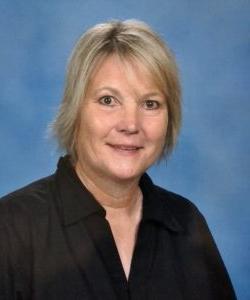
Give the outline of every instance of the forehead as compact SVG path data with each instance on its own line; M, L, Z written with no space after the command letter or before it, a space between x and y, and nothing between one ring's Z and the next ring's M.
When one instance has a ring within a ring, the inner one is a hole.
M135 86L139 84L142 88L143 87L150 89L161 90L159 83L153 71L141 61L139 59L132 57L122 57L116 54L113 54L102 58L98 60L90 76L89 84L88 88L93 88L93 86L104 84L106 83L120 85L126 83L130 86Z

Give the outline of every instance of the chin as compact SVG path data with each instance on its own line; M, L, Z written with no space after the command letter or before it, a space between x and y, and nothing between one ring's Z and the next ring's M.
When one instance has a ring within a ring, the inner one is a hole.
M133 180L141 177L144 172L142 171L131 169L128 169L124 170L117 170L113 172L112 171L113 178L119 181L124 181Z

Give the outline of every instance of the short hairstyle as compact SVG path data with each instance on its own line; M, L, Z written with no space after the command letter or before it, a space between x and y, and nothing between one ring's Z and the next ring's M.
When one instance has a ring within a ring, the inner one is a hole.
M169 155L172 151L176 143L181 123L181 90L178 72L174 57L170 50L158 35L145 23L137 20L128 20L124 21L110 21L106 23L98 24L88 30L81 36L72 52L68 66L63 98L57 115L52 125L53 134L57 139L59 147L72 157L73 162L77 160L76 145L76 135L79 111L87 89L91 74L101 59L113 54L118 54L121 58L130 59L135 59L139 61L148 69L156 83L164 94L166 98L168 111L168 125L164 148L161 157Z

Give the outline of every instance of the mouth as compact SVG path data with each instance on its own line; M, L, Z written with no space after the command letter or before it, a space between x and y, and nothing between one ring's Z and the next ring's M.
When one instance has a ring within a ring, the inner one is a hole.
M136 152L144 148L141 146L134 145L118 144L108 144L110 143L106 144L115 150L123 152L132 153Z

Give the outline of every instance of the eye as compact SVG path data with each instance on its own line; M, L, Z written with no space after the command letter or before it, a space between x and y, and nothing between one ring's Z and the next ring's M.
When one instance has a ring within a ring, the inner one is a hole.
M104 96L100 98L99 101L102 105L105 105L110 106L115 105L115 101L113 97L111 96Z
M154 110L159 108L160 107L160 103L158 101L154 100L145 100L143 104L143 107L148 110Z

